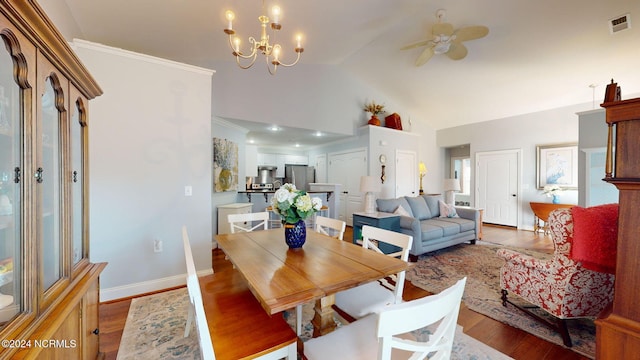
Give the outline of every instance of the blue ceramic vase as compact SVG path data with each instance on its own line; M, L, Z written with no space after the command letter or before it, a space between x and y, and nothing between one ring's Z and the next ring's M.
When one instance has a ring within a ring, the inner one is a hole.
M306 225L303 219L294 224L284 223L285 241L290 249L301 249L306 240Z
M560 199L559 195L554 195L556 194L552 195L552 203L554 204L558 204L560 203Z

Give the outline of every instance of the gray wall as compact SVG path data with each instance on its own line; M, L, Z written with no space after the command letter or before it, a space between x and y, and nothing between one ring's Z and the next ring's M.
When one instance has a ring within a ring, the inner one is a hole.
M517 227L525 229L533 229L533 214L529 206L529 201L544 202L550 201L536 187L536 146L572 142L578 142L578 119L577 112L587 110L593 104L589 103L571 106L535 113L528 114L441 130L437 132L438 147L448 148L466 144L470 144L471 159L473 164L477 153L482 152L517 149L522 149L522 159L520 180L522 192L519 199L520 215ZM577 204L578 198L577 191L565 191L562 197L562 202ZM475 190L475 166L472 166L471 188ZM471 204L475 205L475 196L472 189Z
M76 42L74 47L80 58L105 92L90 103L89 114L90 202L90 241L92 261L109 263L101 276L101 300L103 301L184 284L185 264L181 233L182 224L188 227L196 268L211 273L211 164L212 154L211 131L211 87L212 71L90 43ZM163 241L163 252L153 252L154 239ZM185 197L185 186L191 186L193 196Z

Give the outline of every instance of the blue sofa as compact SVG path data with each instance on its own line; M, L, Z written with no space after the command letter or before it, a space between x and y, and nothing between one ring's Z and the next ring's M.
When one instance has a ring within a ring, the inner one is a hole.
M419 255L469 241L473 245L478 238L480 226L480 210L467 207L455 207L456 212L459 217L441 217L439 201L443 198L439 195L423 195L414 197L403 197L392 199L376 199L377 211L387 213L405 214L400 217L400 232L414 236L410 255L414 262ZM405 211L397 210L400 205Z

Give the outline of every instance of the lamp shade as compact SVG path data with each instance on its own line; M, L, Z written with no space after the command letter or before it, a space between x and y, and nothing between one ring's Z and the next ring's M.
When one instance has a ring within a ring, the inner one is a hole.
M376 193L381 191L381 184L379 179L373 176L363 176L361 177L360 186L360 191L364 193L368 192L372 192Z
M444 179L444 191L459 191L461 190L460 185L460 183L458 179Z
M425 164L422 162L420 162L419 165L419 174L422 175L426 174L427 173L427 169Z

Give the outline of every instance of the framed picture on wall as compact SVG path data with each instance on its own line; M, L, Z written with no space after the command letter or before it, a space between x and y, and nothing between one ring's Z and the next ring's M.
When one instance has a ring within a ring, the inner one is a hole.
M566 189L577 189L578 185L578 147L576 143L561 144L537 146L537 167L536 171L537 185L537 189L543 189L545 185L556 185Z

